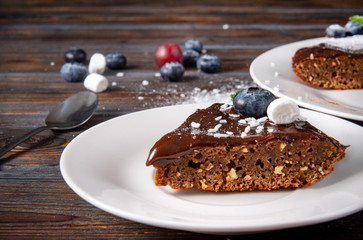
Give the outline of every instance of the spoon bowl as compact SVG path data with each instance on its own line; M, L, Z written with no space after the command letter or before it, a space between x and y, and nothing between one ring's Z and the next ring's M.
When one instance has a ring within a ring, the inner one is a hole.
M69 97L50 111L45 120L45 124L51 129L56 130L64 130L71 129L77 127L81 125L90 119L97 107L98 103L98 99L97 94L88 91L84 91Z
M41 126L14 140L2 149L0 151L0 157L30 137L42 131L47 129L58 130L66 130L75 128L83 124L91 118L96 109L98 105L98 98L97 94L89 91L83 91L69 97L50 111L47 116L45 120L45 126Z

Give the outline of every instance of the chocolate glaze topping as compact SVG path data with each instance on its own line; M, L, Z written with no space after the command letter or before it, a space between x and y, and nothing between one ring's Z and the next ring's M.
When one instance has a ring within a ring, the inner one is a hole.
M359 52L354 53L352 52L345 51L341 49L333 47L334 46L329 46L323 43L320 44L316 46L303 48L299 49L297 54L295 54L293 61L293 66L297 65L298 64L302 61L306 59L314 57L314 58L318 57L331 58L336 58L342 55L349 55L349 57L363 58L363 54Z
M147 166L154 165L164 165L171 161L177 157L188 153L199 147L229 146L230 147L251 143L262 144L273 139L279 139L290 142L299 139L324 139L331 141L335 144L341 146L337 141L328 137L322 132L314 127L306 121L296 121L290 124L278 125L266 119L258 119L258 120L242 116L236 113L232 107L224 104L216 103L205 109L199 109L187 118L185 122L178 128L162 137L159 141L157 141L150 151L146 164Z

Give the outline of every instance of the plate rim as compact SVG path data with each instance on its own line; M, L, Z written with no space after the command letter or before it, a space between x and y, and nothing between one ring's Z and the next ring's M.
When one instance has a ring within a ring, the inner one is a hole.
M262 53L254 59L250 65L249 70L251 76L254 82L261 87L266 89L273 93L275 96L280 97L287 98L293 101L300 106L313 110L328 114L353 120L363 121L363 115L356 114L332 109L323 107L315 104L306 102L289 96L284 94L279 91L276 91L271 87L263 82L264 81L256 76L256 69L258 69L257 62L267 55L276 50L285 48L290 46L304 44L306 43L306 47L325 39L327 37L320 37L318 38L314 38L302 40L297 41L284 44L273 48L266 51ZM325 89L318 89L312 86L309 86L316 91L323 90ZM301 48L305 46L300 46ZM343 89L339 91L344 91ZM329 90L331 89L326 89Z
M351 206L350 209L341 210L341 212L333 214L333 215L325 213L325 216L318 215L303 219L303 221L296 221L287 223L282 221L268 224L255 224L251 226L232 225L228 227L218 228L211 229L202 224L191 223L185 224L171 222L161 219L157 219L133 214L122 209L115 210L114 207L110 206L95 198L90 194L75 183L74 183L65 166L69 152L69 146L71 146L78 143L82 137L93 131L92 129L101 127L105 124L109 124L113 121L117 121L127 116L129 117L138 114L142 114L147 111L164 110L170 108L177 108L181 106L195 109L204 107L210 104L185 104L181 105L167 106L139 111L127 114L113 118L98 124L80 134L69 143L64 150L60 158L60 169L62 176L69 187L84 200L94 206L113 215L137 222L157 227L203 233L222 234L231 233L229 234L259 232L303 226L334 220L357 212L363 210L363 205L359 206ZM337 117L314 111L305 109L302 109L302 112L312 112L315 114L322 114L328 116L328 118L334 118L348 123L355 127L360 127L359 125Z

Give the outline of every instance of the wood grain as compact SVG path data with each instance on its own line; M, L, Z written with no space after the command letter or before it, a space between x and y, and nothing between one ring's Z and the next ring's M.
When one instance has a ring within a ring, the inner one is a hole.
M253 82L249 74L249 65L255 57L271 48L299 40L323 36L326 26L336 23L344 24L349 16L363 13L363 1L320 0L316 1L274 1L270 0L256 1L166 1L106 1L94 0L90 1L2 0L0 4L0 147L4 146L10 139L42 124L47 113L51 108L70 95L84 90L82 83L67 83L60 76L59 71L64 62L63 54L69 48L75 46L82 47L90 57L95 52L106 54L118 51L127 55L127 68L121 71L106 70L105 75L113 84L108 91L99 94L100 103L96 113L89 122L77 129L63 132L45 131L25 142L3 157L0 163L0 239L204 239L262 239L298 236L323 239L363 239L363 213L361 212L333 221L309 226L242 236L216 236L152 227L113 216L90 205L74 193L63 180L59 170L59 158L66 145L81 132L103 121L132 112L162 106L184 103L189 100L194 100L196 88L209 92L218 89L224 92L233 92L237 86L252 86ZM221 72L213 75L202 74L194 69L186 69L185 81L178 83L167 83L154 75L158 70L152 57L157 45L172 42L182 45L190 37L202 41L207 52L218 55L223 61ZM149 86L142 86L143 80L149 80ZM116 72L123 72L125 77L117 77ZM221 28L227 23L230 29Z

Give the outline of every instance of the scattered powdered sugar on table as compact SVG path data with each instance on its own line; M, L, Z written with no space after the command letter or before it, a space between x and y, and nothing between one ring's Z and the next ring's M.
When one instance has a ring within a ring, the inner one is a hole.
M229 24L225 24L221 27L225 30L226 30L230 28Z
M181 82L164 82L164 84L155 84L154 82L163 81L159 76L152 76L138 82L139 92L140 96L136 96L137 100L141 101L144 107L151 106L155 107L182 104L226 103L231 103L231 99L230 95L235 93L236 91L247 87L256 86L250 79L242 77L232 76L222 76L218 78L214 75L209 78L209 76L204 76L200 77L199 74L189 75L192 80L188 80ZM147 98L148 95L154 95L151 98ZM122 88L122 83L118 87ZM128 88L125 84L124 89Z
M201 88L195 87L191 92L182 94L184 99L181 100L180 104L205 103L230 103L231 99L230 95L234 93L238 90L251 86L251 82L242 80L235 79L229 83L232 83L218 88L206 89L208 88Z
M230 100L230 94L234 92L232 91L228 91L225 89L218 89L216 88L211 90L196 88L195 88L188 94L190 95L185 95L184 100L180 103L184 104L199 103L208 103L219 102L224 103Z

